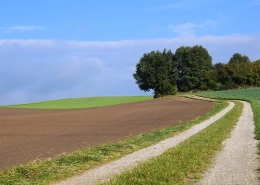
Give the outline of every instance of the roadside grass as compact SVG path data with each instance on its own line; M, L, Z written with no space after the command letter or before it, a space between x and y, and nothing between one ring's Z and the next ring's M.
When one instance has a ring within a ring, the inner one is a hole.
M2 107L20 108L41 109L74 109L83 108L100 107L114 105L118 104L122 104L141 101L154 99L153 98L152 96L112 96L110 97L95 97L77 98L73 98L57 100L49 101L39 102L24 104L11 105L3 106Z
M153 185L167 185L171 184L178 185L184 184L188 181L200 178L202 173L206 171L209 166L212 159L216 154L222 147L222 143L229 135L232 130L236 124L242 112L243 104L239 102L236 102L236 106L232 110L219 120L214 123L202 131L188 139L181 144L173 148L168 150L160 156L152 159L120 175L116 176L108 182L103 184L110 185L134 185L138 184Z
M260 88L251 88L247 89L229 90L224 91L220 91L204 92L197 93L196 95L213 98L224 99L243 100L247 101L251 104L253 111L254 114L255 128L256 139L260 140ZM258 145L258 151L260 155L260 141Z
M188 122L182 123L174 127L167 128L148 134L141 134L137 136L128 137L126 140L113 143L108 143L100 146L88 148L84 150L77 151L70 154L62 155L58 156L54 158L41 161L37 161L24 165L19 166L0 172L0 184L10 185L19 184L48 184L62 180L63 180L74 175L76 175L96 166L119 158L125 155L138 150L149 146L165 139L173 136L180 132L184 131L197 124L203 121L208 119L228 106L228 102L222 102L219 104L209 112L192 120Z

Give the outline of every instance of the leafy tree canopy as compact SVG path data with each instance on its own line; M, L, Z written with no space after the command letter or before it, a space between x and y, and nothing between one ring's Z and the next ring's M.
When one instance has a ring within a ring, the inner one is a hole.
M163 52L157 51L153 51L149 53L145 53L142 57L139 62L136 66L136 71L133 75L140 89L147 92L148 91L153 90L154 92L154 98L167 95L172 95L176 94L177 90L176 84L177 80L177 70L175 61L173 59L173 53L169 50L164 49Z
M204 47L196 45L192 47L185 47L183 46L177 49L174 57L177 63L178 69L178 89L181 91L189 91L193 89L204 89L205 87L203 80L205 76L205 73L212 68L212 58Z
M208 90L206 89L218 90L233 89L243 87L260 87L260 60L258 60L251 62L248 56L235 53L230 59L229 63L217 63L212 66L212 58L204 47L196 45L192 47L188 46L183 46L178 48L175 53L165 49L161 52L157 50L149 53L145 53L137 64L136 67L136 71L133 75L140 89L144 91L148 91L153 90L155 99L157 97L176 94L177 90L184 92L192 90Z
M237 53L233 54L234 55L230 58L229 63L229 64L240 63L246 63L250 62L250 61L249 57L245 55L241 55L240 53Z
M213 66L213 69L218 70L224 67L226 65L224 63L218 62L219 63L215 63Z

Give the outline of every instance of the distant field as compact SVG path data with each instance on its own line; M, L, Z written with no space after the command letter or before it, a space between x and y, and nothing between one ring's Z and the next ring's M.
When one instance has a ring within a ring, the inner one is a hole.
M260 140L260 88L251 88L249 89L228 90L224 91L204 92L201 92L197 94L202 96L209 97L217 98L230 99L236 99L245 100L249 102L250 102L251 105L253 110L254 115L254 119L256 127L255 131L257 140ZM260 153L260 142L258 146L259 151Z
M71 109L82 108L99 107L112 105L128 103L141 101L154 99L153 98L152 96L119 96L111 97L113 96L109 97L95 97L77 98L73 98L57 100L41 102L25 104L11 105L5 106L3 107L22 108L43 109Z
M206 92L202 92L198 93L198 94L203 96L219 98L232 99L239 99L250 100L248 99L256 100L260 101L260 88L251 88L249 89L244 89L232 90L218 91Z

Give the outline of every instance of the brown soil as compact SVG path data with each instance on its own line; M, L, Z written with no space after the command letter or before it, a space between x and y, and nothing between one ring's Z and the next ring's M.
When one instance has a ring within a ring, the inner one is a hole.
M33 160L51 157L64 152L71 152L89 146L98 145L107 142L121 140L130 135L134 135L151 132L159 129L176 125L181 121L187 121L207 112L217 105L215 103L188 99L181 97L175 97L171 98L164 98L148 101L97 108L66 110L44 110L22 109L0 108L0 170L8 168L14 165L27 163Z

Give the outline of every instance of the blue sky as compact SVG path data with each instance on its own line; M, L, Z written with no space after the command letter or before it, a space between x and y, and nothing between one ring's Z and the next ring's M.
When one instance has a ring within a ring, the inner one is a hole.
M260 58L260 31L259 16L260 0L238 0L234 1L228 0L137 0L128 1L110 0L89 1L83 0L0 0L0 104L7 104L22 103L52 99L72 97L118 95L143 95L152 93L145 93L139 90L132 76L135 71L135 66L144 52L166 48L174 51L181 46L191 46L196 44L204 46L212 56L214 62L227 62L234 52L239 52L249 56L252 61Z

